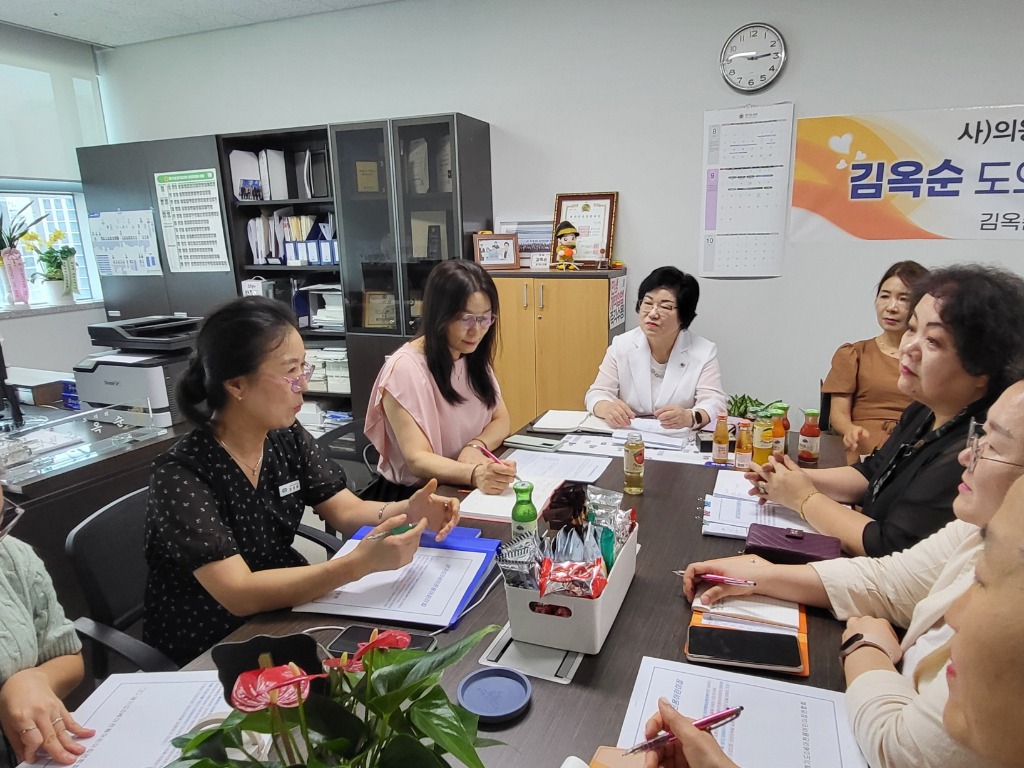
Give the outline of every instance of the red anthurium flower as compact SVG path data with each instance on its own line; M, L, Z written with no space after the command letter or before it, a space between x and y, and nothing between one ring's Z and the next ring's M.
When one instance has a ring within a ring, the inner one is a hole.
M295 665L291 664L275 667L248 671L240 674L232 690L231 699L232 705L240 711L249 713L259 711L273 705L289 708L295 707L309 696L309 680L327 676L323 674L308 675Z
M408 648L411 642L411 636L407 632L396 630L387 630L380 632L374 630L371 634L369 642L359 644L357 652L350 658L347 653L343 653L341 657L336 659L329 659L323 662L325 667L341 669L348 672L364 672L362 657L371 650L378 648L390 648L403 649Z

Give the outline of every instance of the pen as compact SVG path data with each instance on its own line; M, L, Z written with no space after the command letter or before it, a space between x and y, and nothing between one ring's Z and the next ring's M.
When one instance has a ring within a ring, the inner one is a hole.
M709 730L737 718L743 710L742 706L730 708L694 721L691 725L700 730ZM677 740L675 734L666 732L636 745L624 753L623 756L634 754L638 752L648 751Z
M387 531L371 534L364 537L365 540L375 541L383 539L390 536L403 534L414 528L415 526L411 524L404 524Z
M503 462L498 457L485 447L477 443L473 443L472 445L482 452L486 456L496 463L503 464ZM516 473L515 478L516 482L521 482L521 478Z
M757 586L756 582L724 576L708 573L710 574L698 574L697 577L701 580L729 585L752 587Z

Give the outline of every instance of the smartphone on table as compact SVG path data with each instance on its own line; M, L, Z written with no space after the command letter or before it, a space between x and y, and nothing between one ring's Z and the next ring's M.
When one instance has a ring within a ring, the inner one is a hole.
M728 665L742 666L780 671L798 671L803 668L798 639L794 635L698 626L689 626L685 655L689 660Z
M351 625L342 631L328 647L329 652L336 657L344 653L353 654L358 651L360 644L369 642L373 627L358 625ZM426 633L406 630L402 630L411 636L411 642L408 649L417 650L432 650L437 644L436 638ZM383 627L378 631L384 631Z

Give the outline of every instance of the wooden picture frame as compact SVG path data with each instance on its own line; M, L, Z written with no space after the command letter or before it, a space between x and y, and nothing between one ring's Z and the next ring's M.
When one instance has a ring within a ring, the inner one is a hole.
M573 262L579 268L607 268L612 258L616 209L618 192L597 192L593 193L565 193L556 195L554 215L554 225L556 229L561 222L569 221L578 232ZM551 250L552 266L556 266L557 234L553 234Z
M527 220L503 220L496 223L495 232L502 234L517 234L521 267L529 269L534 266L533 257L542 254L545 258L550 259L553 236L553 221L538 217Z
M517 270L520 268L518 234L477 234L473 235L473 249L475 261L487 270Z
M394 294L386 291L364 291L363 300L363 313L362 324L364 328L397 329L397 308Z

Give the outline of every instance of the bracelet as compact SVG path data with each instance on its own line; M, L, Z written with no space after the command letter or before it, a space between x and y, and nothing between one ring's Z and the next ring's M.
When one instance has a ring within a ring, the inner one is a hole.
M812 498L812 497L822 493L816 490L808 494L800 503L797 511L799 515L802 519L806 521L806 517L804 511L804 507L808 500Z
M879 643L867 638L861 633L855 633L848 638L840 647L839 654L839 659L845 663L845 659L855 651L865 646L874 648L880 651L889 659L890 663L894 663L891 655L889 651Z
M465 447L475 446L481 447L486 449L488 445L478 438L474 438L467 442Z
M474 464L471 471L470 482L470 486L476 488L475 477L475 473L477 468L484 467L484 464ZM486 467L485 470L486 473Z
M379 510L377 514L377 520L378 522L382 521L384 512L389 505L394 502L385 502Z

